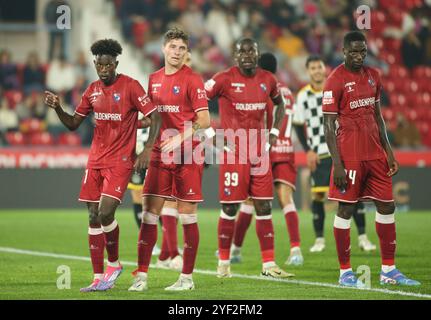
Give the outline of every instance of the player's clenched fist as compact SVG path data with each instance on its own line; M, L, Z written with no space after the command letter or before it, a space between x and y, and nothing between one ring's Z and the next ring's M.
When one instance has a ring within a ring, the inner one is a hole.
M50 107L54 109L55 109L61 106L60 105L59 97L53 93L49 91L45 91L45 104L46 104Z

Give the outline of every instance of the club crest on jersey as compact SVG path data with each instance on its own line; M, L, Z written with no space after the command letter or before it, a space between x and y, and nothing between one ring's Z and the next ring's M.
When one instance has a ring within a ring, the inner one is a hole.
M119 102L121 98L120 95L121 94L115 93L114 92L113 97L115 102Z
M224 193L226 196L230 196L231 194L230 188L224 188Z
M346 85L344 86L348 88L347 92L352 92L354 91L353 86L353 85L357 84L354 82L349 82L345 84Z
M180 93L180 86L174 86L173 89L173 93L177 95Z
M370 79L369 77L368 82L372 88L373 87L375 86L375 83L373 79L371 77Z
M261 89L265 92L267 91L267 88L265 84L263 83L260 84Z

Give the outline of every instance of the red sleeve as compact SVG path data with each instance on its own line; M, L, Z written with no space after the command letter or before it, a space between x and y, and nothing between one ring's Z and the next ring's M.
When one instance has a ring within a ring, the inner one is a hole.
M271 129L273 124L273 114L274 106L273 102L269 99L268 104L267 102L266 117L266 127L267 129Z
M376 89L375 102L379 102L380 100L382 85L380 75L377 71L376 73Z
M217 96L219 96L223 94L224 82L224 78L223 73L218 73L215 75L205 83L205 89L208 99L212 99Z
M190 82L188 86L188 95L193 108L194 112L197 112L203 110L208 110L208 105L206 91L205 91L203 82L201 78L201 77L196 74L192 74L191 77Z
M98 94L96 93L91 91L92 86L89 86L85 91L82 96L79 105L75 108L75 113L81 116L85 117L93 110L92 106L90 102L91 98L91 94L92 95ZM96 96L93 97L96 98Z
M277 98L280 94L280 86L277 80L274 75L270 74L270 78L269 76L270 82L270 98L273 100Z
M322 104L322 109L323 113L334 114L338 114L340 107L340 102L343 91L340 85L341 83L335 75L330 75L324 85Z
M285 98L286 104L285 106L286 110L293 110L294 103L294 99L293 95L291 91L288 87L284 85L280 85L280 91L284 98Z
M131 82L130 86L130 96L131 102L136 108L138 110L146 117L152 113L156 108L153 104L149 96L148 96L143 88L138 81L135 80Z

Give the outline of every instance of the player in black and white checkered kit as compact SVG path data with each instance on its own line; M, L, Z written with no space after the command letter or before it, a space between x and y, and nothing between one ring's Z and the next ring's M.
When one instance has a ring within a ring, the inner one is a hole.
M322 105L323 89L325 78L325 65L322 59L318 56L310 56L306 62L307 71L310 78L310 83L300 90L297 96L293 120L298 138L307 154L307 165L311 172L311 182L313 223L316 236L315 244L310 249L311 252L321 252L325 247L325 241L323 236L325 212L324 205L325 193L329 191L329 182L332 162L325 138L324 131ZM358 228L359 240L359 247L366 251L371 251L377 249L368 239L365 233L365 224L364 207L362 203L358 202L358 209L354 216L355 222Z

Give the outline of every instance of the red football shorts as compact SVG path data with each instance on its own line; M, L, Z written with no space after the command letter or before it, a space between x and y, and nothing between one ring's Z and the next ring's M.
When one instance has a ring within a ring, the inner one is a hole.
M166 165L158 161L151 161L145 177L143 191L143 196L152 195L170 199L174 198L182 201L191 202L202 202L203 200L201 187L203 171L204 166L199 164L178 164Z
M294 190L297 188L295 187L296 181L297 171L295 166L294 163L290 162L276 162L272 164L272 168L273 182L277 182L285 184L289 186Z
M99 202L102 195L113 198L121 202L125 191L127 190L127 186L131 176L133 169L121 167L113 167L111 168L98 169L88 168L86 169L82 180L79 201L88 202Z
M345 202L354 203L360 200L376 200L384 202L390 202L394 201L392 191L392 178L387 176L387 172L389 171L389 167L385 158L381 158L383 159L364 161L345 161L346 176L348 184L346 190L340 190L336 188L333 182L333 166L331 171L330 188L328 199Z
M220 164L219 181L219 195L221 203L239 203L244 201L250 197L254 199L262 199L273 200L273 177L269 164L267 170L258 170L259 166L253 165L249 163L245 164L224 164Z

